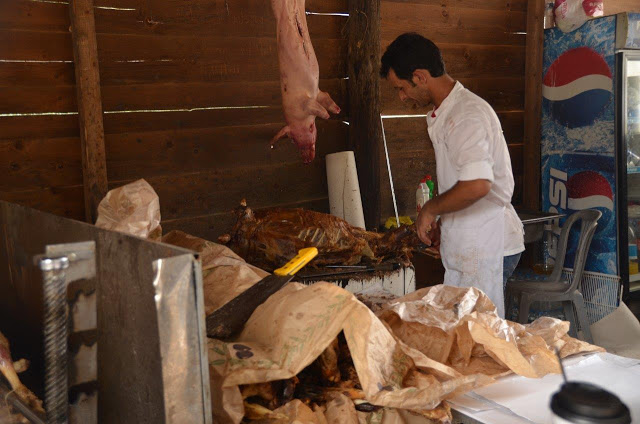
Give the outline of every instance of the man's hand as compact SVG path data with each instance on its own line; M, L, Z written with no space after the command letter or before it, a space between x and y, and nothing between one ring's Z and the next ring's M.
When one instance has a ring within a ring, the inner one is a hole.
M440 220L436 220L432 225L431 231L428 233L428 237L429 237L432 243L432 247L438 247L440 244L440 234L441 236L440 227Z
M435 216L458 211L467 208L488 194L492 184L489 180L481 179L467 181L459 181L449 190L425 203L418 216L416 224L417 234L421 241L430 246L434 243L436 233L438 242L440 233L435 222Z
M428 246L432 246L432 240L430 236L431 231L437 226L436 220L436 215L432 214L429 210L429 202L425 203L419 214L417 218L416 224L416 228L417 234L420 240ZM438 239L439 242L439 236Z

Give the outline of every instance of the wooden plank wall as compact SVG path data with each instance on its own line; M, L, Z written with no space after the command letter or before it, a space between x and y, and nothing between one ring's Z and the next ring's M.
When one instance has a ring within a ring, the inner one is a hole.
M212 239L231 225L229 212L244 196L254 208L279 205L300 206L323 211L328 210L324 155L346 149L348 142L348 118L342 116L327 122L318 122L318 157L311 166L303 165L293 145L284 142L275 150L268 149L268 140L283 126L274 21L269 1L233 0L95 0L96 27L102 89L109 189L145 177L159 193L164 230L179 229ZM3 0L0 5L0 171L0 198L77 219L84 217L81 165L71 37L69 31L68 5L65 1ZM346 90L346 16L309 14L307 18L320 67L321 89L328 91L344 110L348 110ZM307 0L308 13L347 13L347 0Z
M448 73L468 88L489 102L498 113L510 151L516 184L516 189L513 201L516 206L522 202L523 170L525 33L526 29L526 0L487 0L482 2L466 0L382 0L382 52L401 33L415 31L434 41L442 50ZM415 190L420 179L426 174L430 174L435 178L435 161L433 149L428 138L426 122L424 117L389 119L384 121L398 206L400 215L415 215ZM409 109L400 102L390 84L383 82L381 86L383 113L387 115L426 114L427 110ZM381 172L382 219L394 215L387 172ZM384 162L382 170L387 170Z
M640 12L640 0L610 0L604 2L604 15L613 15L618 13L627 12Z

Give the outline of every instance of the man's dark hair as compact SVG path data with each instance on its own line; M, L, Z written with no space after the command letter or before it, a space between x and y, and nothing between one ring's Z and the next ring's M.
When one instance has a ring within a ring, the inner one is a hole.
M398 78L410 81L412 80L413 72L417 69L423 69L428 70L432 77L439 77L445 74L445 67L440 50L432 41L416 33L406 33L397 37L387 48L381 59L380 77L387 78L390 70L393 69Z

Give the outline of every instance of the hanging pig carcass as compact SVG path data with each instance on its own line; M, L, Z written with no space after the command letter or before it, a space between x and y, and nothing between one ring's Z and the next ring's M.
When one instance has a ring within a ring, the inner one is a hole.
M315 158L315 146L317 135L317 130L315 122L316 117L329 119L329 112L336 114L340 113L340 108L331 98L329 94L319 89L319 69L317 59L310 38L306 20L305 0L272 0L271 4L277 23L277 39L283 108L286 124L271 141L272 148L279 139L286 137L290 138L297 146L305 163L309 163Z

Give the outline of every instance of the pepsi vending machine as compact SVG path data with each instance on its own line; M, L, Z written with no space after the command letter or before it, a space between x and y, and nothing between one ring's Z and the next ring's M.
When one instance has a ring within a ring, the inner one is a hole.
M541 150L542 210L563 213L567 216L576 211L593 208L601 211L602 215L592 242L585 269L593 274L620 276L626 294L639 280L636 240L640 238L640 103L640 51L629 50L640 46L634 30L640 23L640 14L624 14L592 19L573 32L565 33L556 28L546 30L544 40L543 75L543 104ZM570 267L573 262L577 240L577 233L570 238L565 266ZM550 256L555 256L555 245L564 217L556 223Z

